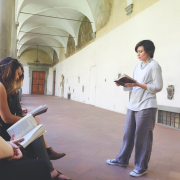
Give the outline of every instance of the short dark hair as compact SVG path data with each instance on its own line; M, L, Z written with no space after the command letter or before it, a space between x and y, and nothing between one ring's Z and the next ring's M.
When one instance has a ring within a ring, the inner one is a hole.
M135 51L137 52L138 47L143 46L145 51L147 52L145 53L148 53L151 58L153 58L155 50L155 46L153 42L149 40L143 40L139 42L135 47Z

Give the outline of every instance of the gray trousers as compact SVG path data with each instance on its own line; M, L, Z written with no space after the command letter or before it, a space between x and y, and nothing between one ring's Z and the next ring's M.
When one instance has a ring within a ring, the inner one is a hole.
M49 169L51 173L54 169L51 161L50 160L48 155L47 152L45 144L43 137L44 136L41 136L35 140L31 143L34 151L36 155L38 158L38 159L42 159L46 161L49 166Z
M153 135L153 128L154 130L156 116L157 108L150 108L139 111L133 111L129 109L127 111L126 119L125 123L123 140L121 148L119 153L115 159L120 163L125 164L129 164L129 159L130 159L133 148L135 145L135 160L134 158L135 165L135 169L139 171L139 172L142 171L147 170L148 166L148 162L149 162L152 149Z

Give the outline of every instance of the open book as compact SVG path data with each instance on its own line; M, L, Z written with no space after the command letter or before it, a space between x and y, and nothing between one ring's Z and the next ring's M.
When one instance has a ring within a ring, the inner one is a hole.
M42 105L31 111L26 114L32 114L33 118L34 117L38 115L46 112L48 108L46 104L44 105Z
M125 74L123 74L120 79L113 81L125 87L125 85L123 84L130 83L134 83L137 81Z
M13 133L15 135L14 139L24 138L24 141L20 142L19 144L25 148L28 145L36 139L42 135L46 132L45 128L42 124L38 125L37 124L34 118L31 114L28 114L13 125L8 129L7 130L8 133L11 137Z

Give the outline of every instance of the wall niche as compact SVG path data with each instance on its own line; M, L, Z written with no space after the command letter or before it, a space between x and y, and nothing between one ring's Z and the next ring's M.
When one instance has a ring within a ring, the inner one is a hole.
M120 79L121 75L121 73L118 74L118 79Z
M78 83L80 83L80 77L78 77Z
M92 26L88 18L87 19L86 15L82 21L86 21L87 22L82 22L79 30L78 41L78 49L84 47L87 43L93 39L92 35L93 33L93 31Z
M57 64L59 61L56 51L54 51L53 56L53 65Z
M75 42L73 37L69 34L69 36L67 46L67 50L66 57L68 57L75 53Z
M100 7L99 8L99 12L97 16L97 20L96 23L97 27L97 31L98 31L104 27L108 22L110 18L112 9L113 1L115 0L103 0Z

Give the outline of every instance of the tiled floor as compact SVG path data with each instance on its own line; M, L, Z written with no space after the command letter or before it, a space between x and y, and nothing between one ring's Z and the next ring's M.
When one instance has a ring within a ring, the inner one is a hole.
M60 97L37 95L23 95L22 100L24 106L31 110L42 104L47 104L49 108L47 113L40 115L41 120L48 132L45 135L49 145L59 152L65 152L67 155L63 158L59 160L53 161L54 167L70 177L74 180L130 180L134 179L147 180L180 180L180 130L174 129L160 125L156 125L154 132L154 141L152 154L147 175L137 178L130 177L129 172L134 168L133 157L133 153L129 165L127 168L112 166L106 164L106 159L115 157L119 151L122 140L125 115L77 102L59 98Z

